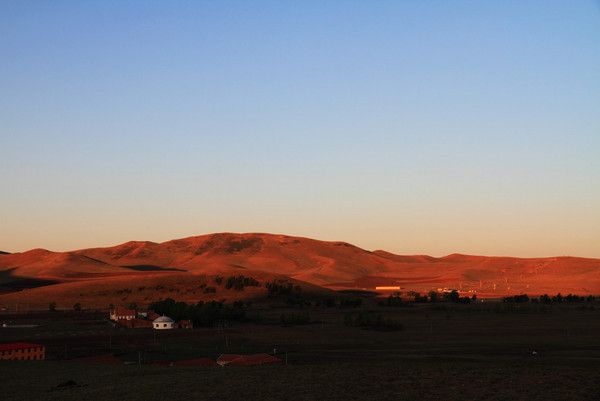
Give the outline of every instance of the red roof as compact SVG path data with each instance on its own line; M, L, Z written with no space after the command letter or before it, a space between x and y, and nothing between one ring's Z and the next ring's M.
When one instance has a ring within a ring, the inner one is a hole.
M214 360L207 358L197 358L193 359L189 359L187 360L175 361L174 364L176 366L216 366L217 364Z
M0 351L14 350L23 349L39 348L44 347L43 345L30 343L20 342L16 342L14 343L8 343L0 344Z
M154 361L150 363L153 365L176 366L217 366L217 363L213 360L209 358L194 358L196 359L191 359L175 361L164 360Z
M117 307L117 308L113 310L113 314L119 316L134 316L137 314L135 310L128 309L123 307Z
M217 363L222 366L228 365L233 366L247 366L277 363L281 362L281 360L271 355L264 353L259 354L246 355L230 354L223 354L217 359Z

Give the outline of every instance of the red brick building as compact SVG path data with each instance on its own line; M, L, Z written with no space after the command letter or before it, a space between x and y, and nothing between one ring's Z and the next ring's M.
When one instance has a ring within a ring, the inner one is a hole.
M8 343L0 344L0 360L45 360L45 346L38 344L19 342L15 343Z
M155 312L151 310L147 312L147 319L151 320L151 321L155 320L161 316Z
M128 328L153 328L152 321L141 319L136 318L134 319L123 319L117 320L118 325Z
M118 307L110 311L110 319L115 321L124 320L129 320L134 319L137 317L137 313L135 310L129 309L122 307Z

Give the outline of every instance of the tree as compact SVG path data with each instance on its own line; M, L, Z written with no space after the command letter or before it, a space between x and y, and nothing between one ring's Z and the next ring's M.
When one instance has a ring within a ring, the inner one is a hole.
M539 297L539 300L541 303L548 304L552 303L552 299L551 298L548 294L544 294Z
M453 302L458 302L460 297L460 296L457 290L453 290L449 293L445 293L444 296L445 299L450 301Z
M133 302L128 305L128 309L135 310L139 309L138 308L138 305L134 302Z
M49 311L56 311L56 302L50 302L48 307Z
M81 308L81 303L78 302L73 305L73 310L76 311L81 311L82 307Z

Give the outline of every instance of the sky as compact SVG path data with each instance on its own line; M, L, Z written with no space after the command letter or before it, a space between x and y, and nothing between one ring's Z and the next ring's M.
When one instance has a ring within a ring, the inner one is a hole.
M397 253L442 256L453 252L528 257L566 255L600 257L600 4L593 1L170 1L4 1L0 3L0 250L15 252L40 247L57 251L118 244L132 239L160 241L215 232L271 232L350 242L367 249L383 249Z

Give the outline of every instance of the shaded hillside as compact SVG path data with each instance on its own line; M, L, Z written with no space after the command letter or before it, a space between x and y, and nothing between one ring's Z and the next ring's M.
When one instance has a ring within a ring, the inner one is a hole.
M59 308L70 308L76 303L80 303L86 308L106 308L110 305L128 305L132 303L139 305L145 305L158 300L170 298L191 303L213 300L228 302L260 299L268 296L267 282L294 286L302 296L323 297L332 294L331 290L285 277L261 272L246 272L244 277L255 280L254 284L239 287L228 285L230 278L240 276L194 275L187 273L175 273L171 274L156 274L133 278L125 276L110 277L100 280L81 280L25 289L0 296L0 304L13 305L17 303L26 304L33 309L47 309L49 302L55 302Z
M56 280L60 281L96 278L131 274L131 270L106 263L75 252L53 252L43 249L34 249L26 252L3 255L0 255L0 271L11 270L11 275L15 277L21 277Z

